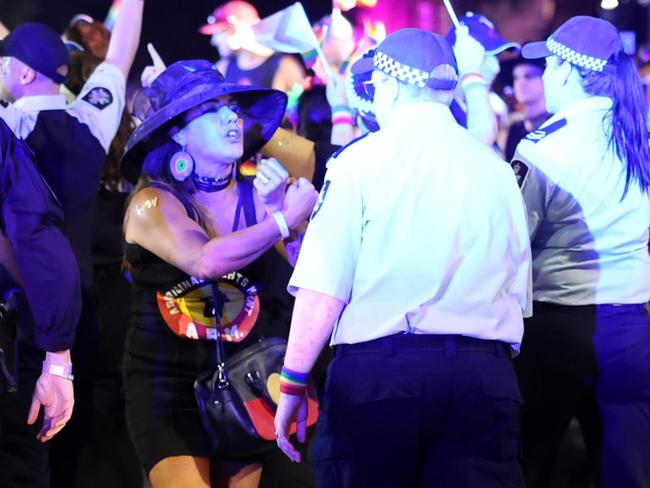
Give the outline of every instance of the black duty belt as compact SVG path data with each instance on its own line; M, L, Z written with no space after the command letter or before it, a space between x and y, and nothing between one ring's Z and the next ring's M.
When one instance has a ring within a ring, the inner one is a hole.
M352 344L341 344L336 346L336 355L375 353L391 355L397 352L422 351L433 351L444 352L449 356L453 356L459 351L468 351L492 353L497 355L510 357L510 348L507 343L494 340L488 340L459 335L429 334L396 334L364 342Z

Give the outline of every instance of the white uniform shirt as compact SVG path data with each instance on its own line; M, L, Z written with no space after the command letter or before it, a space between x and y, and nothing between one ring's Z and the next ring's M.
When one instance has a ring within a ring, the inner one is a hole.
M650 259L648 255L648 230L650 226L650 196L641 192L637 182L631 182L626 197L621 201L624 190L626 167L608 146L607 137L603 128L613 102L607 97L594 97L578 101L555 115L518 145L512 164L519 177L527 208L533 256L533 287L535 300L566 305L582 305L612 303L644 303L650 299Z
M422 334L458 334L507 342L517 348L523 333L522 313L529 303L530 253L524 205L514 175L508 166L455 122L448 108L438 103L419 103L397 109L388 126L355 142L330 160L324 186L307 231L288 290L294 294L300 287L324 293L347 302L332 335L332 344L356 343L403 332Z
M37 122L39 112L46 110L65 110L70 115L89 127L90 131L100 143L107 154L111 143L117 131L125 104L126 80L120 69L110 63L103 63L97 66L85 84L76 100L68 105L64 95L31 96L23 97L14 103L4 107L0 104L0 116L7 124L18 138L26 139L33 130Z

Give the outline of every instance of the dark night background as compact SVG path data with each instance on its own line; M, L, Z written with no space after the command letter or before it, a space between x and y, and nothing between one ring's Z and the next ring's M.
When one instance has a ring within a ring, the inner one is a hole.
M647 8L640 5L647 3L642 0L619 0L621 4L614 12L604 12L599 9L600 0L451 0L458 14L470 10L484 13L495 22L507 39L523 42L544 37L570 16L579 14L594 15L602 14L620 28L637 31L637 42L645 43L648 21ZM147 42L152 42L167 63L184 58L199 58L216 59L216 51L209 44L208 38L199 34L196 29L205 22L206 18L222 0L146 0L141 47L132 74L138 76L142 68L149 60L145 47ZM41 21L62 32L71 17L78 13L86 13L100 20L104 20L113 0L66 0L59 2L52 0L0 0L0 19L9 29L25 21ZM413 26L424 27L415 20L423 5L430 5L438 18L435 24L445 30L449 23L441 0L378 0L378 4L386 14L389 30L391 20L399 19L402 24L406 22ZM303 4L312 22L329 13L333 4L328 0L303 0ZM248 0L256 6L262 18L291 4L296 0Z
M148 57L145 47L147 42L152 42L166 62L186 58L216 58L216 51L209 43L209 39L197 32L198 27L205 22L207 17L221 1L217 0L150 0L145 2L145 8L141 46L136 63L136 68L147 63ZM11 0L0 0L0 19L9 29L26 21L36 21L44 23L61 32L73 15L84 12L100 20L104 20L113 0ZM303 0L303 4L312 22L327 14L331 9L331 3L326 0ZM292 4L295 0L249 1L256 6L263 17Z

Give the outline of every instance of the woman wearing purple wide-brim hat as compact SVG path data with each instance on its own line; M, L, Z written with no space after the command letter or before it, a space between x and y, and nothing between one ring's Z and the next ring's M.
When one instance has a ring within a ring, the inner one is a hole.
M217 323L230 354L258 340L260 324L267 316L262 278L268 251L308 217L317 198L313 185L302 179L287 187L288 172L275 160L261 161L254 182L238 176L237 164L260 149L277 129L285 109L286 95L276 90L254 88L227 83L208 61L180 61L167 68L152 84L135 98L135 112L143 120L129 141L123 163L124 175L138 184L127 209L125 219L125 259L133 280L133 312L125 349L124 363L127 421L136 450L154 488L173 486L210 487L211 473L237 487L256 487L261 473L260 458L238 458L222 452L216 460L201 421L193 389L195 378L215 365Z
M521 51L524 59L545 58L544 87L547 108L555 114L518 144L512 164L520 183L527 208L533 258L533 317L526 320L520 356L515 360L524 400L523 419L523 464L528 488L554 487L554 463L563 436L573 416L580 412L581 429L600 472L592 474L601 488L650 487L650 456L647 449L650 436L650 319L646 305L650 297L650 257L648 253L648 230L650 226L650 152L648 143L647 108L640 79L633 58L625 52L621 36L612 23L593 17L577 16L564 23L545 41L526 44Z

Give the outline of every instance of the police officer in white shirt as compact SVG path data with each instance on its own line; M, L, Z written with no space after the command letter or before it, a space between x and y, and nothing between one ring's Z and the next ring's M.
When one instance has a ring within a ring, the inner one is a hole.
M361 59L352 72L373 71L367 86L374 94L374 109L381 129L353 143L333 157L289 287L296 297L276 419L277 443L293 461L300 457L288 438L289 425L297 417L299 441L304 438L304 392L308 373L329 336L337 354L331 363L316 435L311 447L317 486L369 486L510 487L523 486L523 477L517 459L520 394L509 354L519 348L523 330L523 314L528 304L530 252L523 202L510 168L454 121L448 108L458 76L452 49L443 37L417 29L404 29L391 34L379 45L373 58Z
M64 434L55 438L50 451L53 486L73 486L79 450L89 441L93 380L91 364L96 358L96 312L94 306L91 245L95 202L100 179L110 144L117 131L125 104L126 78L132 64L139 41L144 0L123 0L105 59L94 71L73 103L69 104L59 90L67 75L69 58L67 50L58 33L43 24L28 23L18 26L0 43L0 94L5 103L0 106L0 116L18 137L24 140L35 154L37 167L64 209L62 231L70 242L80 271L83 305L72 354L75 365L75 414ZM31 464L42 465L47 453L30 432L21 433L24 440L22 448L32 457ZM40 353L29 340L19 342L19 356L36 359ZM37 378L40 371L33 370L41 361L32 361L31 370L22 374ZM48 486L48 478L42 477L43 486ZM20 425L27 412L20 414Z
M648 255L648 229L650 225L650 158L646 120L647 109L634 61L626 54L617 29L607 21L591 17L574 17L557 29L546 42L530 43L522 51L524 58L546 58L547 67L543 76L547 103L554 116L520 142L512 162L526 201L533 257L534 317L526 322L522 354L515 360L525 400L523 435L524 468L528 487L552 486L553 465L559 443L579 405L595 397L602 430L586 433L600 445L600 487L648 487L650 482L650 323L645 303L650 299L650 259Z

